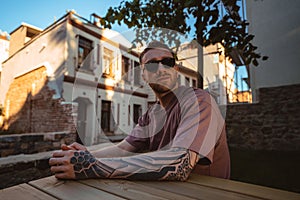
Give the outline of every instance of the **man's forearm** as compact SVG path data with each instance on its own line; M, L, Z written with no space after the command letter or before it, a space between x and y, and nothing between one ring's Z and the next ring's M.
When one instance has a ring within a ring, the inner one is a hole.
M108 146L98 150L90 152L97 158L103 158L120 157L129 156L134 155L135 148L131 145L125 140L124 140L117 144L110 143L112 144Z
M179 180L183 181L186 180L200 157L195 153L186 149L174 148L169 150L149 153L142 154L134 156L118 158L103 158L97 159L87 151L75 152L73 157L71 159L71 163L74 164L74 170L76 178L80 179L85 178L121 178L137 180Z

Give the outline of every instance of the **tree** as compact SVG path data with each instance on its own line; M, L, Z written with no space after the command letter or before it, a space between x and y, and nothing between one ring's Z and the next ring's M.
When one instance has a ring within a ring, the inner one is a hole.
M239 8L237 0L184 0L123 0L118 7L110 7L101 22L104 27L111 28L111 25L117 22L119 24L124 23L130 28L134 28L141 29L150 27L151 28L159 27L173 30L185 34L193 34L194 39L203 47L213 44L219 43L223 45L225 50L225 56L228 56L235 60L237 56L242 58L242 64L247 66L251 63L258 67L258 59L267 60L266 56L262 56L257 51L257 47L252 44L254 36L248 33L247 28L250 24L239 16ZM139 32L139 34L134 42L136 43L150 36L148 28L143 32ZM194 19L194 23L188 23L189 19ZM225 8L224 13L221 15L223 11L221 4ZM173 34L169 37L177 38Z

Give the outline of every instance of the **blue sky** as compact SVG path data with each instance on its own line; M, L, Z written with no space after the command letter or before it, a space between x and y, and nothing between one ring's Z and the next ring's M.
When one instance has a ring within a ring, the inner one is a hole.
M11 32L21 25L22 22L33 25L39 28L43 29L52 24L56 18L57 19L65 15L67 10L74 10L81 16L87 19L90 19L90 14L95 13L100 16L104 16L108 8L118 6L122 0L0 0L0 29L1 31L10 33ZM127 26L121 26L115 25L111 28L119 32L123 32L127 30ZM240 71L238 76L239 86L241 86L240 79L245 74L244 69L240 68ZM243 88L246 89L246 86Z
M9 33L19 26L23 22L30 24L43 29L53 23L55 19L59 19L61 17L66 14L66 10L70 10L74 9L79 15L87 19L90 19L90 14L95 13L100 16L104 16L107 10L111 6L115 7L120 4L121 0L0 0L0 30L5 31ZM121 32L126 30L126 27L120 27L116 25L113 29Z

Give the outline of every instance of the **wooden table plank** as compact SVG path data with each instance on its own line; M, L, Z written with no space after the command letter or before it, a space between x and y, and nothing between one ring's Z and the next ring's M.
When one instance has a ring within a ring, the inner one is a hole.
M152 187L171 192L185 196L190 198L208 200L206 199L213 200L222 200L226 199L231 200L255 200L260 199L262 198L247 196L249 195L244 195L239 193L231 192L203 186L187 182L166 181L162 182L141 182L139 183L149 187Z
M120 197L92 187L90 187L77 181L70 181L72 180L66 181L58 180L53 176L45 178L29 182L29 184L47 193L52 195L59 199L74 200L78 199L83 200L81 199L92 200L97 200L101 199L110 200L118 200L125 199Z
M24 200L55 200L57 199L27 184L19 184L21 185L14 186L0 190L0 199L3 200L21 199Z
M178 200L205 199L213 200L226 199L234 200L237 199L251 200L258 199L300 200L300 194L261 186L234 181L192 174L187 182L165 181L133 181L119 180L97 179L93 179L77 181L67 181L57 180L54 176L33 181L27 184L23 184L0 190L0 199L6 200L15 199L26 199L35 200L40 199L44 200L65 199L86 199L90 200L97 199L141 199L146 200L167 199Z
M197 184L203 186L214 188L219 190L228 191L248 195L254 197L259 197L264 199L277 200L300 200L300 194L282 190L267 187L251 184L236 181L230 180L221 179L207 176L203 176L195 174L192 174L187 182Z
M187 200L191 200L195 198L191 198L172 192L166 191L152 187L149 187L142 184L139 184L139 182L135 182L123 180L119 180L99 179L90 179L92 180L88 180L80 181L83 183L114 194L122 194L122 198L123 197L130 199L135 199L140 200L141 198L144 200L159 200L163 199L180 200L186 199ZM160 182L151 182L154 184L160 184Z

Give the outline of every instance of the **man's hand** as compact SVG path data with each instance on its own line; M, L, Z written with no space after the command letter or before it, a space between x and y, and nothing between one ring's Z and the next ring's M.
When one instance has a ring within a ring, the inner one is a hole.
M67 179L74 179L76 178L74 170L74 164L76 164L76 163L74 159L78 153L79 156L79 151L87 151L87 148L80 144L75 142L70 145L62 144L61 146L61 150L63 151L58 151L54 152L52 156L54 156L49 160L49 164L51 167L51 171L56 174L55 175L56 178Z
M66 150L64 151L57 151L53 153L53 157L49 159L49 164L51 167L50 169L52 173L55 173L55 177L57 178L66 179L75 179L74 166L71 162L72 157L74 157L74 153L77 151L71 150Z
M61 179L75 179L98 178L108 178L114 170L110 167L100 162L88 151L78 150L80 151L72 150L65 150L63 151L58 151L53 153L53 157L49 159L49 163L51 167L51 172L55 173L55 177Z

